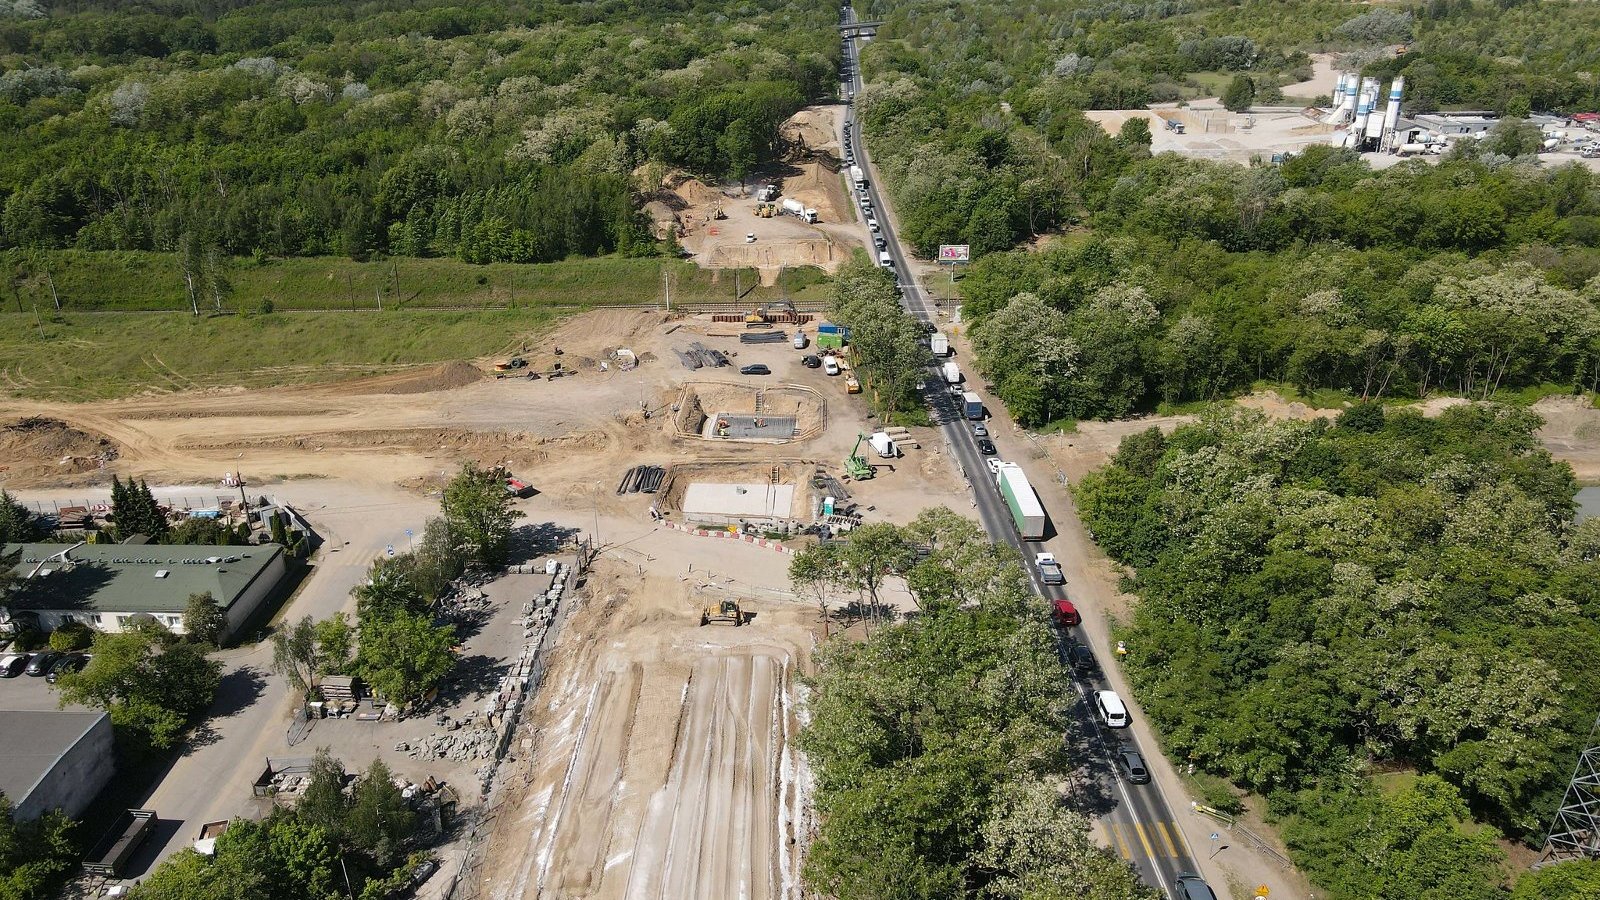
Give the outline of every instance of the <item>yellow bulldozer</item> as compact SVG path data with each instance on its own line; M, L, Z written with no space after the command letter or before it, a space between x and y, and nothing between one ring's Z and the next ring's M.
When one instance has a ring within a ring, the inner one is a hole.
M745 623L745 615L739 603L732 599L724 599L719 603L703 607L701 612L700 625L705 626L714 622L726 623L739 627Z

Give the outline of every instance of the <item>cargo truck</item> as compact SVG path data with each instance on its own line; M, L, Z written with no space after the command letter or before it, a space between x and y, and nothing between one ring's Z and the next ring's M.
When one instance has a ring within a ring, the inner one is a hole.
M864 170L858 165L852 165L850 168L850 175L853 183L858 189L866 187L866 178Z
M817 211L813 208L807 208L798 200L791 198L784 198L781 203L782 211L786 214L797 217L808 223L814 223L818 222Z
M962 379L962 375L957 363L953 362L945 362L941 369L942 376L945 382L952 385L961 383Z
M949 355L949 344L947 336L941 332L935 332L930 337L930 348L932 353L936 356L943 357Z
M1019 466L1008 464L1001 467L997 475L999 490L1006 503L1014 524L1024 542L1042 540L1045 534L1046 514L1027 478Z
M970 421L982 421L986 415L983 403L978 394L969 391L963 393L963 416Z

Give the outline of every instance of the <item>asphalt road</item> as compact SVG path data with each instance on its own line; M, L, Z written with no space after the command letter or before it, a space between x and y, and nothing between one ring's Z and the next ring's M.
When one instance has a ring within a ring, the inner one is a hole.
M1198 871L1167 801L1156 783L1130 785L1116 762L1119 747L1141 749L1130 729L1103 729L1088 700L1094 690L1111 689L1102 676L1074 677L1073 688L1080 699L1074 708L1081 730L1065 738L1079 745L1081 758L1089 759L1094 788L1090 793L1092 810L1106 830L1115 851L1132 863L1146 882L1168 892L1178 874ZM926 383L927 397L947 443L971 487L981 523L993 540L1013 546L1029 564L1043 544L1022 541L977 445L969 423L962 418L957 403L931 368ZM847 109L856 161L868 174L867 191L902 287L903 304L919 321L936 322L936 307L910 276L909 254L895 236L864 141L853 105ZM845 61L849 69L848 88L859 94L862 86L857 55L858 38L850 39ZM1048 601L1068 598L1064 586L1043 586L1031 564L1027 566L1034 591ZM1072 635L1064 635L1059 648L1064 655L1075 640ZM969 384L964 389L976 391L976 386Z

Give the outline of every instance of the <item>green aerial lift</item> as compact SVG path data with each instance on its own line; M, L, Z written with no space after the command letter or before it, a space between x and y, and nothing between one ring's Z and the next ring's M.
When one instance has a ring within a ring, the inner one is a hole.
M858 439L850 454L843 463L846 473L849 477L859 481L871 479L874 475L874 470L865 457L859 454L859 447L866 438L864 434L858 432Z

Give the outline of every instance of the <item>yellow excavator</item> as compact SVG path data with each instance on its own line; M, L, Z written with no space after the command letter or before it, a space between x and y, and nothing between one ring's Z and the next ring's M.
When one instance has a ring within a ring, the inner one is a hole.
M745 315L745 325L758 327L773 324L773 317L775 313L785 312L796 315L796 309L793 303L788 301L774 301L757 308Z
M744 613L739 603L732 599L724 599L719 603L703 607L701 612L700 625L705 626L714 622L731 624L737 627L741 626L745 623Z

